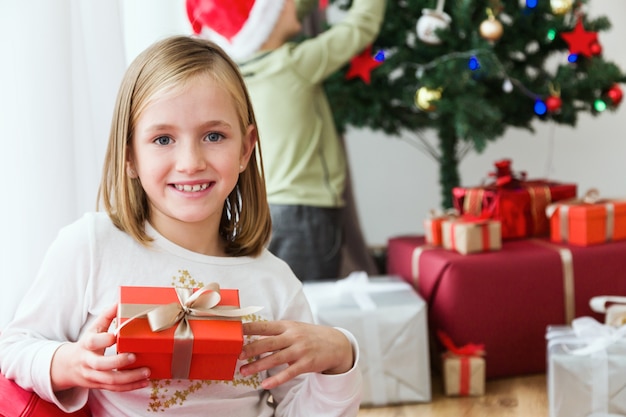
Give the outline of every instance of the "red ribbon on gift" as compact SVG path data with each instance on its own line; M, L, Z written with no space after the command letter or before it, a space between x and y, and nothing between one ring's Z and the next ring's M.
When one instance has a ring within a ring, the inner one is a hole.
M514 188L519 186L520 182L526 180L526 173L522 172L518 174L514 173L511 168L512 163L511 159L502 159L494 163L497 171L489 173L489 176L495 177L495 185L499 187L512 187Z
M445 332L438 330L437 334L439 339L446 349L448 351L458 356L481 356L485 354L484 344L479 344L469 343L460 347L457 347L449 336Z
M483 344L477 344L469 343L460 347L456 346L450 337L444 332L438 329L437 334L439 339L448 352L459 357L460 361L460 372L459 395L468 395L470 391L470 358L484 355L485 351Z

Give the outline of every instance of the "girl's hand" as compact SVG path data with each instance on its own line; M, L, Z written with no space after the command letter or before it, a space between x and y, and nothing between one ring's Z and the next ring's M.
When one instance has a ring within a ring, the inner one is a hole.
M54 354L51 367L51 378L53 389L59 391L75 387L102 389L114 391L128 391L148 386L150 373L148 368L142 368L118 371L117 369L132 364L135 360L134 354L128 353L104 356L105 349L115 344L116 336L107 331L116 315L117 305L114 305L99 317L84 336L76 342L62 344Z
M251 363L241 366L240 373L245 376L264 371L285 364L290 365L277 374L263 381L261 386L265 389L271 389L288 381L301 374L312 372L331 374L338 374L346 372L354 366L354 354L351 343L343 333L331 327L290 321L276 321L272 322L251 322L243 324L243 332L247 335L258 335L262 337L244 346L239 359L244 360L249 358L260 357Z

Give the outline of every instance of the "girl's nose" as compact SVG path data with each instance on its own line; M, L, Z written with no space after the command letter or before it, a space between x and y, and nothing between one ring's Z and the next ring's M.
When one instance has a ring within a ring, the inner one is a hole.
M206 168L206 161L203 153L201 144L194 141L191 143L186 143L179 147L179 151L177 155L177 164L176 166L178 171L183 172L191 173L203 170Z

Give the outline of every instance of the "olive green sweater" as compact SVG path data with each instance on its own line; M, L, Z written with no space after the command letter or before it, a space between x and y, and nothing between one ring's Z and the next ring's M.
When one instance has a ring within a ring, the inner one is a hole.
M304 205L322 207L340 207L344 204L342 196L346 178L346 161L343 146L336 130L328 101L323 88L323 82L328 76L348 62L374 40L378 33L384 14L385 0L354 0L353 5L344 19L316 37L297 43L289 42L274 50L260 52L245 62L239 63L250 93L257 120L266 176L268 200L272 204Z

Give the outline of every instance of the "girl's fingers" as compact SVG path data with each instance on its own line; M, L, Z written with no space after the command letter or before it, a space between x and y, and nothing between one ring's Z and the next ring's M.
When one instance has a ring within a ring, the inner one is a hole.
M90 330L97 333L107 332L112 322L117 316L117 304L113 304L100 315L96 318L95 322L91 325Z

